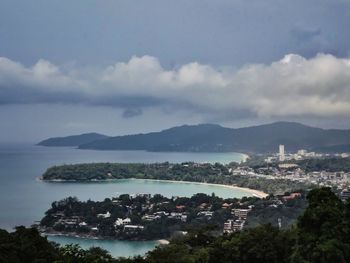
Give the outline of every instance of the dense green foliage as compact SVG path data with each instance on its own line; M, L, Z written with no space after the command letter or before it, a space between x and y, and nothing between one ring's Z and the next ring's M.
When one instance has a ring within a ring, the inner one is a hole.
M0 262L56 262L105 262L128 263L247 263L341 263L350 262L350 202L344 203L328 188L313 189L307 196L309 204L303 215L299 219L297 225L286 230L280 230L270 225L264 225L234 233L230 235L217 236L209 227L196 230L181 238L176 238L167 246L158 247L143 258L139 257L128 259L113 259L104 251L99 249L83 250L76 246L67 246L60 249L47 242L45 238L40 237L37 231L22 229L10 234L5 231L0 231Z
M176 231L184 231L210 224L222 231L223 224L227 219L231 218L231 208L240 207L239 203L240 199L228 199L224 200L214 195L198 194L194 195L190 198L183 197L177 198L168 198L158 195L147 198L143 196L133 197L125 194L111 200L107 198L103 201L91 201L83 202L79 201L75 198L70 197L60 201L52 203L52 207L46 212L46 216L41 221L41 226L45 228L45 232L55 231L56 232L69 234L70 233L119 239L155 240L156 239L168 238ZM136 231L125 231L123 225L117 226L114 225L118 218L124 219L129 217L128 225L142 225L144 229ZM77 224L65 224L63 219L69 218L77 219ZM197 214L204 210L214 212L211 217ZM233 203L229 210L221 207L224 202ZM157 218L150 220L143 218L147 215L157 215ZM246 204L254 202L257 198L245 198ZM106 213L107 211L111 214L108 218L100 217L97 215ZM98 227L98 231L90 231L91 227ZM78 222L86 222L85 226L79 226ZM205 209L199 206L204 203L206 204ZM186 216L185 220L182 220L181 215Z
M46 238L40 236L36 229L27 229L23 227L17 227L15 232L9 233L4 230L0 230L0 262L6 263L29 262L52 262L58 258L58 253L57 248L53 247L47 240Z
M346 153L350 152L350 144L348 143L344 144L339 144L328 146L321 146L313 148L313 150L317 152L330 153Z
M309 193L308 197L309 205L305 212L300 218L297 225L287 230L279 230L269 225L264 225L227 236L214 237L208 233L197 233L187 236L182 240L174 241L168 246L154 250L146 258L145 262L220 262L227 263L231 262L248 263L280 262L303 263L337 262L341 263L350 262L350 232L350 204L349 199L346 204L342 203L338 197L328 188L314 189Z
M200 228L207 225L211 225L221 234L225 220L236 218L231 213L231 209L246 209L250 207L255 207L248 215L248 227L254 227L258 225L270 223L276 227L279 218L283 220L283 227L287 227L296 221L297 217L301 215L306 205L306 199L302 196L285 202L282 197L268 196L265 200L253 197L238 199L223 199L214 195L209 195L198 193L191 197L167 198L160 195L150 196L139 196L133 197L125 194L111 200L107 198L103 201L90 201L82 202L70 197L57 202L53 202L51 208L46 212L46 216L41 221L41 229L48 233L58 233L119 239L126 239L149 240L168 238L178 231L186 231ZM116 227L115 223L118 218L130 218L129 225L142 225L144 229L137 231L125 231L122 224ZM99 217L99 214L105 214L108 210L110 214L108 218ZM156 218L146 219L150 215L156 215ZM92 231L92 227L98 227L98 230ZM228 208L222 205L229 204ZM84 221L84 225L78 224Z
M87 250L83 250L77 245L68 245L61 247L54 243L48 241L46 237L42 237L35 228L26 228L22 226L21 227L17 227L15 231L10 233L4 230L0 230L0 263L80 263L85 263L114 262L115 260L111 257L107 251L97 247L93 247Z
M67 180L86 181L99 180L122 179L134 178L139 179L150 179L169 180L199 182L232 185L259 190L267 193L276 194L281 194L301 189L307 189L311 186L304 183L281 179L272 180L263 178L254 178L249 176L239 175L233 175L229 173L229 168L236 164L225 165L217 163L213 164L205 163L207 164L188 163L176 164L164 163L142 164L133 163L129 164L125 163L91 163L87 164L64 165L51 167L41 176L45 180Z
M297 163L301 169L305 170L306 172L319 171L337 172L339 171L350 172L350 158L326 158L324 159L308 159L300 161L297 162Z
M278 221L281 220L281 227L284 229L288 228L297 221L298 217L302 215L307 206L307 201L302 193L302 196L291 200L283 201L283 204L277 206L278 201L276 202L276 197L270 196L265 199L258 199L253 203L254 209L250 212L246 222L246 227L251 228L256 227L260 225L269 224L276 227L278 226Z

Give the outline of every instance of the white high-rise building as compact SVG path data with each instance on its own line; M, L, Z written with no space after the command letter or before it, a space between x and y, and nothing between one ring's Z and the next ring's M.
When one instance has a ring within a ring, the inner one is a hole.
M279 161L285 161L285 149L284 145L279 145Z

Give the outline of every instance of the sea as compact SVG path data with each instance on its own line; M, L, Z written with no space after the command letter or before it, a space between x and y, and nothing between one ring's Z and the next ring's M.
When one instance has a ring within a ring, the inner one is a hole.
M186 161L219 163L228 163L232 161L240 161L245 157L241 153L195 153L128 151L107 151L83 150L67 147L47 147L32 145L7 144L0 146L0 228L12 231L14 227L20 225L29 226L42 218L53 202L73 195L80 200L102 200L107 197L112 197L124 193L132 194L139 193L161 194L165 196L190 196L196 193L215 194L222 197L236 197L251 196L250 192L240 189L231 189L226 187L191 183L179 183L129 179L112 182L74 183L49 183L38 180L48 167L55 165L98 162L146 163L161 162L181 163ZM115 257L127 257L144 254L158 245L158 241L132 241L96 240L59 236L48 236L49 240L62 244L76 243L85 249L94 246L99 246L107 250Z

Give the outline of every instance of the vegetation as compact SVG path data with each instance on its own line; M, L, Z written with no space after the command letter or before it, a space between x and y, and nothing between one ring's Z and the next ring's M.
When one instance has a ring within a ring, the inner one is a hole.
M257 153L276 152L279 144L284 144L288 150L293 151L300 149L304 149L311 150L316 147L350 144L350 131L344 130L328 130L306 126L298 123L288 122L277 122L269 124L257 126L235 129L222 127L218 125L209 124L195 125L191 126L187 125L172 128L158 132L142 134L119 136L103 139L80 145L79 148L86 149L113 150L137 150L160 151L217 152L229 152L231 151L249 153Z
M36 228L26 228L21 226L16 228L15 231L10 233L4 230L0 230L0 262L3 263L61 263L68 263L115 262L108 252L98 247L93 247L87 250L83 250L77 245L72 244L60 247L55 243L48 241L46 237L42 237Z
M43 180L63 180L86 181L102 180L121 179L135 178L140 179L149 179L170 180L183 181L200 182L230 185L260 190L266 193L277 194L281 194L301 189L306 189L311 188L309 184L293 181L281 179L271 181L270 179L260 178L254 178L242 175L234 175L230 174L229 169L238 165L236 164L224 165L219 163L213 164L206 163L206 164L189 163L175 164L165 163L143 164L131 163L133 164L117 163L92 163L88 164L65 165L50 167L42 176Z
M77 146L82 149L117 150L137 150L160 151L177 151L200 152L228 152L232 151L248 153L259 153L276 152L279 144L284 144L291 151L302 149L313 150L325 152L345 152L349 150L350 136L350 132L345 130L327 130L306 126L298 123L288 122L278 122L270 124L236 129L222 127L218 125L209 124L193 125L192 126L186 125L171 128L163 131L150 133L111 137L97 134L87 134L57 138L50 138L39 143L40 145L49 146Z
M301 197L294 198L290 200L286 200L272 196L270 196L265 199L258 199L253 203L254 207L251 212L250 212L246 222L246 228L252 228L256 227L260 225L264 225L269 224L275 227L279 227L278 226L279 219L281 224L281 228L286 229L292 226L297 220L300 215L302 215L307 206L307 201L302 192Z
M331 262L345 263L350 261L350 202L343 203L328 187L311 190L307 197L309 204L304 213L298 220L297 224L289 229L281 230L270 225L264 225L227 235L216 236L210 227L203 228L192 232L181 238L175 238L169 245L157 248L149 253L143 258L139 257L128 259L112 259L107 252L100 249L83 250L76 246L68 246L61 248L49 243L46 239L40 236L36 230L20 228L13 233L0 232L0 262L101 262L134 263L212 263L218 262L227 263L233 262L238 263L308 263Z
M324 159L308 159L300 161L297 162L297 163L301 169L305 170L306 172L319 171L337 172L339 171L350 172L350 158L326 158Z

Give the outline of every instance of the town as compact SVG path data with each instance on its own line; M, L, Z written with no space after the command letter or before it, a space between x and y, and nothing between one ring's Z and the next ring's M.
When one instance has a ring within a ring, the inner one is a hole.
M278 179L282 179L310 184L318 186L322 186L334 188L338 190L346 192L350 185L350 171L349 166L350 162L348 153L330 154L323 154L312 152L308 152L305 150L299 150L295 153L285 154L285 145L279 145L279 152L276 154L268 156L264 156L264 161L254 165L249 165L249 161L231 169L228 171L233 175L243 175L258 178L264 178L273 180Z

